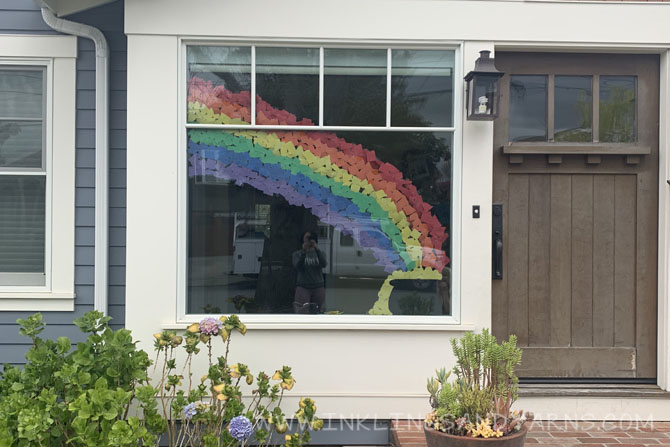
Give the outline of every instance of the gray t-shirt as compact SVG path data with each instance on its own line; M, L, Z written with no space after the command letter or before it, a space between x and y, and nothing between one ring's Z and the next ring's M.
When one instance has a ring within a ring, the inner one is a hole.
M327 262L324 253L317 249L308 251L299 250L293 253L292 258L292 262L297 271L297 286L309 289L324 287L324 283L322 269L327 266Z

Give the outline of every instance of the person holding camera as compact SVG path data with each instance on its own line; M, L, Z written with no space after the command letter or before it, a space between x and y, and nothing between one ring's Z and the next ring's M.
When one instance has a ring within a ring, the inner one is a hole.
M322 313L325 305L325 290L324 277L322 269L326 267L327 263L325 255L318 247L318 237L316 233L305 231L302 236L302 249L295 251L292 255L292 262L294 267L297 271L297 276L294 307L295 312L303 314L310 313Z

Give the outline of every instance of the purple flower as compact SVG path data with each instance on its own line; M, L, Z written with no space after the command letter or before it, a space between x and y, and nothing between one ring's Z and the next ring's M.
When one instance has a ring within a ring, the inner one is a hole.
M241 442L245 440L251 436L253 429L252 423L244 416L238 416L233 418L230 422L228 429L232 437Z
M223 326L223 322L217 319L211 317L207 317L200 322L200 332L205 335L217 335Z
M197 414L196 404L194 403L190 403L184 407L183 411L185 418L189 420L194 416Z

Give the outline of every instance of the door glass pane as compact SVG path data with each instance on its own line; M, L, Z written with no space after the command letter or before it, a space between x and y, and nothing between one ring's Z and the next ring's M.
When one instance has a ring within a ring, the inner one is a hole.
M42 148L43 144L42 129L42 121L18 121L0 120L0 167L17 167L40 168L42 165Z
M262 313L266 314L319 313L418 315L451 315L451 221L452 133L370 132L336 132L222 131L207 129L188 129L188 313ZM305 231L316 237L305 239ZM313 250L312 239L321 254Z
M251 47L205 46L190 46L188 50L188 122L214 123L225 124L251 124Z
M547 141L547 121L546 117L547 105L547 77L542 75L512 75L510 82L510 108L509 141Z
M41 68L36 70L12 69L4 68L0 70L0 119L5 118L30 118L43 119L43 102L44 71Z
M592 142L592 106L593 102L592 91L592 76L555 76L554 119L554 142Z
M392 126L409 127L427 127L432 126L449 127L453 125L453 85L454 51L404 50L392 50L391 121Z
M45 175L6 175L0 177L0 273L45 273Z
M256 77L257 111L256 124L265 124L311 125L318 124L319 106L319 48L268 48L256 47Z
M324 124L335 126L386 126L386 82L387 50L380 50L324 49Z
M599 137L601 142L623 143L636 141L636 76L600 76Z

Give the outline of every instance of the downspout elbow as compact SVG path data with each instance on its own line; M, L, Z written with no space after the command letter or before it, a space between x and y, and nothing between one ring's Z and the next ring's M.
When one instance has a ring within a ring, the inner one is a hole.
M109 55L109 48L104 34L97 28L87 25L59 18L49 8L42 6L41 9L43 19L50 28L63 33L91 39L95 45L96 57L107 58Z

